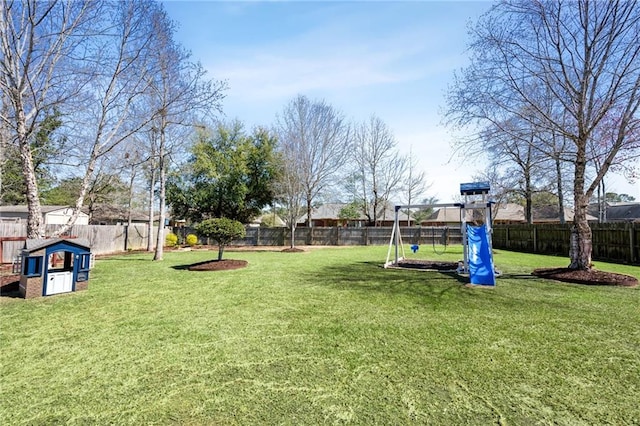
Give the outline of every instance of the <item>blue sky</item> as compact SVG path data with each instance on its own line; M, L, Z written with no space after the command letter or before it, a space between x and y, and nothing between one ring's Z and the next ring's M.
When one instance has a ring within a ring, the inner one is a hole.
M375 114L392 129L402 152L413 154L431 186L427 195L435 196L442 202L454 201L461 183L470 181L475 173L484 167L483 160L452 158L451 135L441 124L440 111L445 105L444 94L453 77L453 71L466 65L467 24L491 7L491 3L484 1L404 1L392 2L366 1L230 2L170 0L163 2L168 14L178 25L176 38L208 71L211 77L227 81L229 86L222 108L227 119L241 119L250 128L257 125L270 126L289 101L299 93L313 99L323 99L357 123ZM640 200L640 183L629 185L619 178L607 185L611 191L628 193Z

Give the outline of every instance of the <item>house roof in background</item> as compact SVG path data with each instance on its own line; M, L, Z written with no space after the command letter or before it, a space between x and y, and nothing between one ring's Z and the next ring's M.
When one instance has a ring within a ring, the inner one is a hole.
M513 222L524 222L525 220L524 207L521 205L513 203L507 203L503 204L497 204L495 209L491 212L494 216L493 220L496 221L497 220Z
M324 219L335 220L339 220L339 214L341 209L349 205L349 203L326 203L312 209L312 220L319 220ZM378 218L380 220L393 220L395 216L395 212L394 207L390 205L386 205L385 208ZM359 216L357 220L367 220L367 217L361 212L359 212ZM304 213L299 220L306 220L306 213Z
M28 213L28 205L16 205L14 206L0 206L0 214L11 213ZM49 213L54 211L68 209L73 208L72 206L50 205L41 205L41 210L43 214Z
M444 207L436 210L426 219L422 222L460 222L460 207Z
M110 204L98 204L93 207L92 220L94 222L101 222L112 221L128 222L129 208ZM147 213L139 210L132 210L132 220L137 222L148 221L149 217ZM154 216L154 220L158 220L159 215ZM86 206L83 210L87 211Z
M260 224L267 219L269 220L273 220L273 226L279 227L281 226L285 226L285 223L279 215L269 212L268 213L264 213L255 218L251 223Z
M612 203L607 206L606 211L606 215L607 221L615 221L636 222L640 222L640 203Z
M533 219L534 223L555 222L559 222L560 218L559 209L557 205L549 205L545 206L539 206L533 209ZM570 207L564 207L564 218L565 222L570 222L574 220L574 209ZM597 218L587 213L587 221L593 221L597 220Z

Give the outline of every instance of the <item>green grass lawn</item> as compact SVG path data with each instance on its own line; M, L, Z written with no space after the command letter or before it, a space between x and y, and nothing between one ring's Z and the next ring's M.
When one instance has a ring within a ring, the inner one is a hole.
M0 424L25 424L207 424L308 424L443 424L551 424L640 424L640 289L573 285L545 281L528 275L536 267L566 266L569 259L496 251L495 264L503 273L495 290L465 288L458 277L441 273L382 269L387 247L317 249L306 253L254 252L225 252L225 257L250 261L246 269L220 272L189 272L181 266L215 257L217 252L170 252L157 264L146 253L98 260L87 291L32 300L0 298L1 324ZM460 260L460 247L451 247L440 257L423 246L421 256L439 260ZM640 277L640 268L595 262L598 268Z

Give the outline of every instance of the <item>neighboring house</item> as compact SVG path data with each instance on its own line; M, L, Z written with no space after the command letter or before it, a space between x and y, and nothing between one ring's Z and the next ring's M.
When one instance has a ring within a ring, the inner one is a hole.
M640 203L613 203L607 207L606 213L606 217L608 222L631 222L640 223Z
M56 224L61 225L66 224L73 213L73 208L66 206L54 206L42 205L41 209L44 225ZM28 215L28 206L24 205L19 205L17 206L0 206L0 221L26 222ZM89 216L85 213L81 211L78 215L75 224L80 225L87 225L89 222Z
M128 208L115 205L104 204L93 205L93 209L90 213L90 223L98 225L120 225L127 224L129 219L129 210ZM131 213L131 219L132 223L148 223L149 215L145 212L134 210ZM154 218L154 222L157 222L158 217L157 214ZM86 206L83 210L87 211Z
M556 205L548 205L546 206L541 206L533 208L533 224L554 223L560 223L559 207ZM566 224L574 221L574 209L570 207L564 207L564 218ZM586 215L588 221L596 221L597 218L589 214Z
M460 227L461 219L461 211L459 207L443 207L436 210L424 220L421 223L422 226L439 226L456 227Z
M344 226L344 221L338 217L341 210L349 204L343 203L327 203L313 208L311 214L312 227L327 227ZM348 225L357 227L366 226L366 218L361 212L359 218L348 221ZM297 226L305 226L307 218L305 211L302 216L298 220Z
M621 203L605 203L605 214L606 222L623 222L636 223L640 222L640 203L635 202ZM589 212L595 216L598 216L598 208L597 204L589 205Z
M270 213L264 213L252 220L249 224L250 227L258 227L263 226L263 223L267 223L272 227L284 227L285 223L278 214Z
M524 211L524 207L518 204L510 203L495 206L492 212L493 216L492 220L493 224L507 224L526 223ZM451 227L460 225L460 210L455 207L439 208L428 218L422 222L422 226L447 226ZM547 206L533 207L533 224L554 223L560 223L560 216L558 206L552 205ZM564 210L564 218L566 223L572 222L574 217L574 209L567 207ZM586 215L589 221L596 220L592 215ZM469 211L467 221L471 221Z
M492 208L493 220L493 224L503 224L526 223L525 212L524 206L518 204L512 203L507 203L503 204L496 204L496 206Z
M420 223L423 226L438 226L459 227L461 223L461 211L459 207L451 206L453 207L443 207L436 210L426 219ZM517 204L502 204L492 206L492 224L524 223L524 208ZM484 211L475 209L476 210L467 210L467 222L472 222L475 212L477 217L480 215L484 215Z
M333 227L338 226L363 227L368 225L368 219L361 211L358 218L349 220L344 220L339 218L340 211L345 207L349 205L348 203L326 203L312 209L311 219L312 227ZM385 209L378 215L378 226L393 226L395 219L395 210L393 205L387 205ZM305 226L307 217L305 212L298 220L298 226ZM401 214L400 218L402 226L406 225L406 215Z

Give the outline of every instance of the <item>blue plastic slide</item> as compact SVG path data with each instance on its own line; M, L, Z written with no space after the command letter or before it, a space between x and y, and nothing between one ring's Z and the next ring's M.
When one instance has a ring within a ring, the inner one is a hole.
M468 254L468 264L471 284L495 286L496 284L492 254L489 240L489 236L485 225L477 227L473 226L467 224Z

